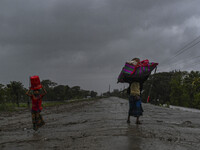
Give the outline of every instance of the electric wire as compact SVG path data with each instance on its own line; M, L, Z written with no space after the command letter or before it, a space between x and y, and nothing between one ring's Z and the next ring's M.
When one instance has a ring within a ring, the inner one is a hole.
M189 50L195 46L200 43L200 40L198 41L189 46L185 49L181 51L178 52L180 53L178 53L169 59L170 60L172 60L185 52ZM174 67L173 63L174 64L178 64L180 61L184 61L183 60L179 60L177 61L176 61L172 63L171 62L172 61L168 61L171 63L168 63L164 65L161 64L159 67L164 66L169 66L168 69L172 67L173 66ZM200 56L198 56L194 58L199 58ZM184 63L183 63L178 66L183 65L184 65ZM196 41L197 37L195 40Z
M162 64L171 60L180 55L189 49L193 47L199 43L200 43L200 41L199 41L195 43L194 42L200 38L200 34L199 36L184 46L179 50L177 51L176 52L173 57L172 55L171 57L166 59L159 64L163 65Z

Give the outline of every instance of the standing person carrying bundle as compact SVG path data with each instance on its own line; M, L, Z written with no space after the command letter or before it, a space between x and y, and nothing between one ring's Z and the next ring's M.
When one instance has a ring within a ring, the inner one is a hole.
M157 67L158 63L153 62L149 62L149 60L147 59L142 61L141 62L139 58L135 58L130 61L126 62L120 73L118 77L118 83L129 83L129 87L127 92L129 95L129 111L128 116L127 123L130 123L130 116L133 116L137 118L136 120L136 124L141 124L141 121L140 123L139 118L143 113L143 111L141 101L141 92L143 87L143 83L147 80L153 70Z
M31 109L32 117L33 128L36 132L40 126L41 128L45 123L43 119L41 114L40 113L42 109L42 101L43 95L44 97L47 93L45 89L44 89L40 83L40 81L38 82L40 87L38 90L38 87L33 87L33 84L32 86L26 93L26 95L30 96L32 100L32 111ZM40 89L44 90L43 91L42 95L41 93L40 95ZM36 77L39 81L39 77L37 76L33 76ZM33 89L33 93L31 92Z
M141 82L133 82L129 84L129 86L128 91L127 91L130 96L129 97L129 109L127 123L130 123L130 116L132 116L136 117L136 124L141 124L140 120L139 122L139 118L143 113L143 109L141 103L141 94L143 83ZM140 59L139 58L135 58L133 59L129 62L126 63L129 63L136 66L140 63Z

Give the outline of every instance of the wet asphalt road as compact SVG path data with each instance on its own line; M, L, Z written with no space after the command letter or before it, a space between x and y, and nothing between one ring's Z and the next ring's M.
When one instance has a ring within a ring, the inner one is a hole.
M112 97L93 101L87 101L69 104L60 106L45 108L42 113L47 124L36 132L32 131L31 116L29 111L21 111L16 113L4 114L0 114L0 150L43 150L47 149L60 150L66 149L71 150L148 150L200 150L200 113L196 113L170 109L171 108L164 108L147 104L143 104L144 111L144 115L141 117L142 125L135 125L135 118L131 118L131 124L126 123L128 107L128 101L120 98Z

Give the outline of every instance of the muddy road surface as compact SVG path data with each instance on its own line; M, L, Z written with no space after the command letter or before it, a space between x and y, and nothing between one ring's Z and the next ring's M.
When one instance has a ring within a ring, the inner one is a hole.
M59 106L44 108L42 114L46 123L47 124L36 132L32 130L31 115L29 111L25 110L13 113L0 113L0 150L66 150L143 150L200 150L200 113L183 111L176 109L164 108L147 104L143 104L144 114L141 118L142 124L137 126L135 123L135 118L131 117L131 124L126 123L128 107L128 101L120 98L113 97L92 101L86 101Z

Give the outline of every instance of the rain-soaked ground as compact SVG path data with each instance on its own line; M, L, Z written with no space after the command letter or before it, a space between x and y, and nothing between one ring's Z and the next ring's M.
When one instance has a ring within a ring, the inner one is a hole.
M164 108L147 104L143 104L144 111L144 115L141 117L142 125L135 125L135 118L131 118L131 124L126 123L128 107L128 101L120 98L112 97L93 101L87 101L69 104L60 106L45 108L42 113L45 121L46 121L46 125L36 132L32 131L31 116L28 110L15 113L5 114L6 113L0 114L0 149L3 150L43 150L47 149L60 150L68 149L66 150L200 150L200 113L194 112L183 111L176 109Z

